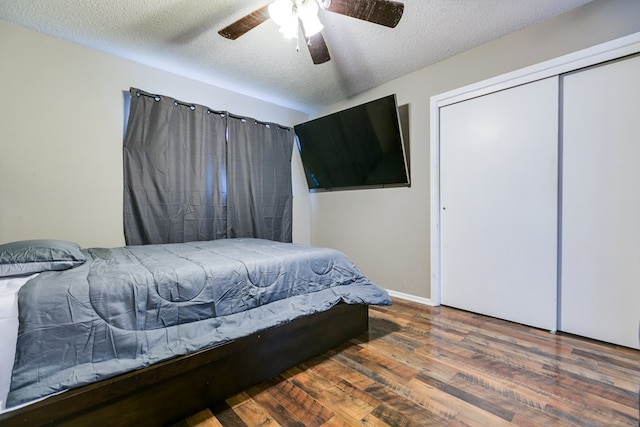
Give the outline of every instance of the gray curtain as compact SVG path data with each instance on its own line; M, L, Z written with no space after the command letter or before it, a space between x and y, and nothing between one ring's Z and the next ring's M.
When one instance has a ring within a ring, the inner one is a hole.
M250 119L230 115L228 121L228 137L227 168L228 190L227 237L255 237L287 242L292 242L292 200L291 159L294 140L293 130L271 123L265 123Z
M208 240L230 237L257 237L291 242L291 172L290 163L293 144L293 131L273 124L261 124L251 119L243 119L248 123L253 123L257 129L239 138L238 148L231 136L240 134L227 126L241 120L229 118L227 113L215 112L201 105L188 104L168 97L154 95L132 87L130 111L124 142L124 226L126 243L130 245ZM250 200L271 199L275 196L289 202L279 212L280 218L273 217L274 209L255 208L245 202L246 194L232 194L228 192L252 192ZM235 215L246 208L250 210L241 214L242 220L228 221L230 211ZM290 143L273 137L271 130L276 130L275 135L289 136ZM257 166L260 158L269 165ZM279 145L283 150L269 148L264 148ZM274 158L279 154L284 156L284 160ZM273 172L274 167L287 169ZM226 151L233 146L236 152ZM230 201L241 205L230 206ZM242 171L246 171L248 177L242 176Z

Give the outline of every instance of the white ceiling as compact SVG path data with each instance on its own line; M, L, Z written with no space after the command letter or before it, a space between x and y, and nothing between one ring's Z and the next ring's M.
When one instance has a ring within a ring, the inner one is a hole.
M591 0L404 0L404 14L398 26L393 29L321 10L319 16L325 27L323 34L332 58L329 62L319 65L313 64L303 40L297 53L295 40L285 40L271 19L234 41L226 39L216 33L220 29L269 2L263 0L0 0L0 19L63 39L303 111L310 112L317 108L329 105L477 46L582 5Z

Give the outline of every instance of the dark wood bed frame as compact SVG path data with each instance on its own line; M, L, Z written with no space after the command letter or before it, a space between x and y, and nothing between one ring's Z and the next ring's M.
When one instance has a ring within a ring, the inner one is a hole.
M146 368L71 390L17 410L0 415L0 426L32 426L51 425L74 426L168 426L200 411L253 385L273 377L279 373L367 331L368 327L368 306L340 304L328 311L301 318L219 346L156 364Z

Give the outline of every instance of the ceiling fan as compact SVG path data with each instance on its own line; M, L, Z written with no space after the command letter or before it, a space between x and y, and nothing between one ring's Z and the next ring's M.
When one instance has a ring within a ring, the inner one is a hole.
M317 17L318 7L339 14L393 28L397 25L401 18L404 10L404 3L388 0L276 0L243 17L222 29L217 33L233 41L270 18L281 26L280 32L297 37L299 24L302 28L310 54L314 64L321 64L330 60L329 52L321 32L322 26Z

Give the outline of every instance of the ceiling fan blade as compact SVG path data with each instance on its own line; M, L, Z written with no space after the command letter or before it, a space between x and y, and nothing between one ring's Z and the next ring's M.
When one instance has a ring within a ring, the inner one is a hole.
M394 28L399 22L403 14L404 8L404 4L396 1L386 0L331 0L329 5L326 10L336 13L359 19L389 27Z
M318 33L310 37L306 37L306 42L311 56L314 64L318 65L326 62L330 60L330 55L322 33L318 31Z
M238 38L267 20L270 18L268 11L268 5L266 5L261 8L256 10L222 29L218 33L222 36L229 39L234 40Z

